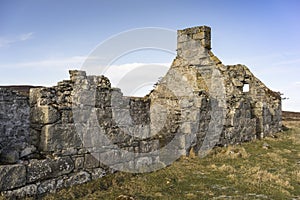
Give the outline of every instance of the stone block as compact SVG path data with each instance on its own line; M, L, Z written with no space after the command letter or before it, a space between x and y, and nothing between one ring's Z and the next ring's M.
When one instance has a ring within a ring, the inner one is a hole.
M75 169L82 169L84 166L84 157L76 157L78 158L74 158L75 162Z
M85 183L91 180L91 176L88 172L82 171L79 172L72 175L67 179L64 182L64 187L69 187L71 186Z
M104 169L100 168L97 168L90 170L90 172L92 180L94 180L102 177L106 175L106 171Z
M95 98L96 93L95 89L92 89L89 88L85 89L78 89L80 90L76 91L76 95L72 97L72 98L74 105L80 105L86 107L95 107L96 98Z
M94 148L92 147L98 148L102 148L102 146L106 146L110 144L111 141L106 137L105 132L109 130L104 130L102 127L98 126L92 126L90 127L84 127L82 131L83 136L82 137L83 146L87 148Z
M11 189L23 186L26 184L26 169L24 165L18 164L16 165L4 165L0 166L0 191L10 190Z
M97 116L95 112L96 112L96 109L91 107L89 108L81 109L83 108L78 107L77 109L77 107L73 109L73 118L75 123L85 123L90 120L94 120L91 118L96 118Z
M76 148L72 147L62 150L62 152L61 152L63 156L74 155L75 155L79 152L78 151Z
M187 35L183 34L181 34L177 36L177 42L180 43L188 41L190 39Z
M30 91L29 102L31 107L35 106L39 103L38 99L39 100L41 96L41 90L43 90L43 88L31 88Z
M86 154L85 157L84 164L84 168L95 168L99 167L100 164L98 158L97 158L91 154Z
M29 146L27 147L21 151L20 156L22 158L27 156L35 152L36 152L36 147L32 146Z
M73 117L73 112L70 110L63 110L61 114L61 119L62 123L72 123L74 122Z
M74 124L57 124L53 125L46 125L42 128L41 135L40 149L43 151L54 151L63 149L67 149L73 147L73 148L77 148L81 147L82 143L81 138L78 134L76 128Z
M57 177L61 175L70 173L74 168L74 164L71 158L69 157L60 157L62 158L52 159L36 160L32 160L28 166L27 167L27 182L30 183L41 180L45 180L45 179Z
M193 34L193 39L204 39L205 37L205 32L200 32Z
M152 171L154 169L153 166L154 162L152 158L153 157L140 157L135 160L135 170L139 171L140 172L145 172Z
M120 126L125 125L131 125L133 122L130 114L130 110L128 109L112 109L112 117L116 124Z
M35 107L31 108L30 117L30 122L36 124L48 124L53 123L59 120L60 116L57 110L51 106L38 106L40 107Z
M112 165L110 165L110 171L108 172L113 173L116 171L131 172L131 173L133 172L137 172L138 168L137 170L135 166L135 161L133 160L131 161L123 161L125 162L115 164L115 163Z
M139 139L144 139L150 137L150 125L147 125L140 124L136 125L133 125L129 127L125 127L121 129L125 130L126 134L133 136ZM118 135L117 136L118 138Z
M0 154L0 163L11 164L16 164L19 159L19 152L15 150L11 149L12 150L8 149L4 149L6 150L2 150Z
M39 184L37 188L37 192L38 194L42 194L48 192L52 192L56 191L57 187L57 183L56 179L51 179L49 180L43 181Z
M80 80L82 79L86 79L86 73L85 71L77 70L69 70L70 77L71 81L75 83L75 82Z
M101 92L97 91L95 97L96 98L95 101L96 101L95 103L95 107L99 108L110 107L111 107L111 94L108 89L107 91Z
M122 163L122 162L134 159L133 154L130 154L126 151L111 149L107 149L106 151L99 154L99 159L103 164L111 166L116 164L118 163Z
M27 196L32 196L36 194L37 192L37 185L33 184L29 185L27 185L23 187L10 191L7 191L3 192L3 195L7 197L10 197L11 199L15 198L19 199L23 198Z
M152 140L150 141L141 141L139 146L141 154L142 153L146 153L155 151L159 149L159 140Z

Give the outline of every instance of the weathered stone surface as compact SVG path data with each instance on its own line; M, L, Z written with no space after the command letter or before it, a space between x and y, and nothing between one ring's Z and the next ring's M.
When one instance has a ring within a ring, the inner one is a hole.
M76 157L75 159L74 157L75 163L75 169L83 169L84 167L84 157Z
M26 183L26 170L25 166L20 164L15 164L17 165L4 165L0 166L0 191L8 190L19 187L24 186Z
M28 97L22 95L16 92L9 89L4 88L0 88L0 164L9 164L16 163L19 158L19 153L28 145L29 141L29 117L30 109L28 99Z
M55 179L49 179L51 180L42 181L37 188L37 192L38 194L42 194L48 192L55 192L57 188L57 180Z
M39 180L45 180L45 179L57 177L61 175L70 173L74 168L74 164L71 158L69 157L63 157L61 158L54 159L36 160L32 160L28 166L27 167L27 182L30 183L35 182Z
M153 140L151 141L141 141L139 145L140 152L142 153L153 152L157 150L159 150L159 140Z
M76 128L74 124L56 124L54 125L45 125L42 130L41 133L41 140L40 147L42 151L52 151L66 149L71 148L69 147L77 148L81 147L82 142L80 137L81 136L77 135L82 133L77 133Z
M33 184L29 185L27 185L23 187L13 190L10 191L6 191L2 193L4 197L5 196L10 197L10 198L17 197L18 199L21 198L28 196L35 196L33 195L37 194L37 185Z
M106 175L107 173L104 169L100 168L96 168L89 170L89 171L91 175L92 180L94 180L102 177Z
M71 155L75 155L79 152L78 151L75 147L69 147L71 148L63 149L62 151L62 155L65 156Z
M19 159L19 153L21 153L16 150L6 149L5 149L1 151L0 156L0 161L1 163L12 164L16 163Z
M88 172L84 171L79 171L81 172L74 173L67 176L66 175L56 178L44 181L39 184L37 188L37 192L38 194L42 194L48 192L54 192L61 188L68 187L75 185L81 184L87 182L91 180L91 176Z
M27 156L35 152L37 151L35 150L37 150L35 146L29 146L27 147L21 151L20 156L22 158Z
M69 177L69 178L64 181L64 187L69 187L71 186L85 183L91 180L91 175L88 173L84 171L80 171L80 172L74 174Z
M40 107L35 107L31 109L30 116L31 123L49 124L54 123L59 120L59 114L57 110L51 106L38 106Z
M90 154L86 154L85 156L84 163L84 168L88 168L87 169L91 168L95 168L99 167L100 163L98 159L98 157L97 159L94 155Z

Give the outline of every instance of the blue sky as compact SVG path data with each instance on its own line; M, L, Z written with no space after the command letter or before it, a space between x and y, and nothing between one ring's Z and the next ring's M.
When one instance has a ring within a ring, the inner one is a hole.
M86 1L82 0L0 0L0 85L21 84L44 85L50 86L63 79L68 79L68 69L80 69L82 62L97 45L113 35L130 29L148 27L160 27L175 30L201 25L209 25L212 29L212 51L226 64L235 64L239 63L247 65L255 75L263 81L267 86L276 91L280 91L289 99L283 101L283 110L289 110L300 111L300 2L296 0L236 0L186 1L154 0L150 1L142 0L90 0ZM172 56L157 56L160 57L152 62L171 63ZM131 62L144 62L131 56ZM150 54L148 58L152 58L154 54Z

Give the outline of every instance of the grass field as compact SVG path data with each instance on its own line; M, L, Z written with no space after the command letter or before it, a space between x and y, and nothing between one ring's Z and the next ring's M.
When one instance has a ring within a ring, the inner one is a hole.
M271 137L239 145L222 148L216 148L207 157L200 159L192 155L189 157L183 157L170 166L156 172L140 174L115 173L98 180L85 184L62 190L55 194L48 195L43 198L48 200L57 199L131 199L137 200L172 199L262 199L300 199L300 121L290 121L284 123L289 129L276 135L276 137Z

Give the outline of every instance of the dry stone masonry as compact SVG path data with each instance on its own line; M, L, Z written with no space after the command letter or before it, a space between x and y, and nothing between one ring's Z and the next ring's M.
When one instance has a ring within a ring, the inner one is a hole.
M32 151L34 147L30 146L29 117L30 108L29 105L28 97L20 95L13 91L4 88L0 88L0 163L4 163L9 164L15 163L21 158L25 157Z
M115 171L143 172L156 170L170 164L182 155L188 154L191 149L199 156L205 156L207 152L215 146L222 146L244 142L270 135L281 130L281 99L279 94L270 90L243 65L223 65L219 59L211 52L211 28L204 26L178 30L177 55L167 73L152 91L144 97L128 97L123 95L120 89L111 87L110 81L105 76L87 76L84 71L70 70L70 80L65 80L52 87L32 88L28 97L7 89L0 89L0 191L2 195L10 197L38 196L61 188L84 183L104 176Z

